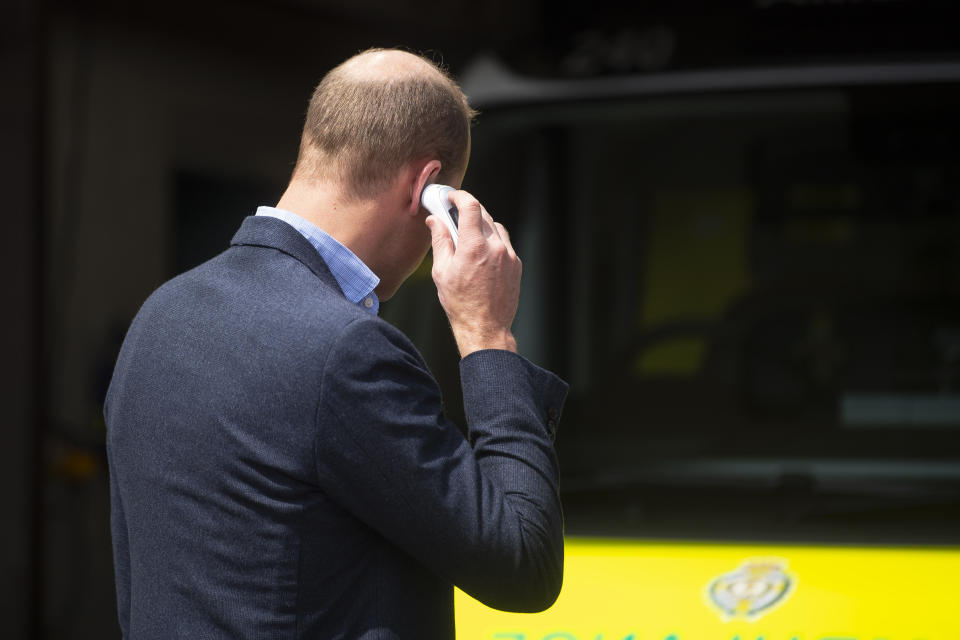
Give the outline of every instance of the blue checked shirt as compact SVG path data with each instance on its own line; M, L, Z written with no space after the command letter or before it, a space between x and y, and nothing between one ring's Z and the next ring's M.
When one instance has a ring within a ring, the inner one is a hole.
M255 215L278 218L291 225L311 243L325 262L339 285L345 297L351 302L376 315L379 309L379 301L373 289L379 284L379 278L349 249L310 222L291 212L267 206L259 206Z

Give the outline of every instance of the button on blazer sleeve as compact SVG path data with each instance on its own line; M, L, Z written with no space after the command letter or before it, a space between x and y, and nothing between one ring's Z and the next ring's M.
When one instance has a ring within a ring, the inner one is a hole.
M551 606L560 591L563 564L562 515L558 492L558 468L551 440L567 388L564 382L519 356L505 351L480 351L460 361L469 441L443 415L439 388L417 351L405 336L383 320L354 320L335 342L324 365L317 415L315 453L319 485L332 499L436 573L490 607L514 611L539 611Z

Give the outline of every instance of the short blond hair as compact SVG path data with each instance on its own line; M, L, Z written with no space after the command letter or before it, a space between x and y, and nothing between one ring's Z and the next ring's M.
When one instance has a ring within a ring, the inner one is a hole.
M437 158L442 164L437 182L456 179L465 170L468 159L471 123L476 114L469 106L465 95L446 70L425 57L396 50L370 49L350 58L327 73L315 89L309 104L294 177L336 180L359 196L372 196L382 191L406 163L419 158ZM397 54L404 63L401 69L375 73L358 72L370 58L380 53Z

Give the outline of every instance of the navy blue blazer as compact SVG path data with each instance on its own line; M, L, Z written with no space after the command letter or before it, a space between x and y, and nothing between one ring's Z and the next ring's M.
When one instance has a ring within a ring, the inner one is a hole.
M453 584L496 609L540 611L556 600L562 581L562 518L553 437L567 388L561 380L510 351L476 351L460 361L469 439L443 416L440 390L414 346L393 326L347 301L318 253L295 229L276 218L248 217L224 253L163 285L148 298L132 323L119 355L105 404L119 620L124 637L133 639L218 638L453 638Z

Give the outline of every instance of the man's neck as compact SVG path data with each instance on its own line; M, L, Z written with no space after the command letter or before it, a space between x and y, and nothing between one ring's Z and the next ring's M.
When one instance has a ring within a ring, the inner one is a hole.
M348 248L372 269L379 240L377 232L380 225L373 224L382 205L375 199L361 199L344 197L341 191L328 184L313 182L309 183L299 180L293 180L275 207L292 212L309 221Z

